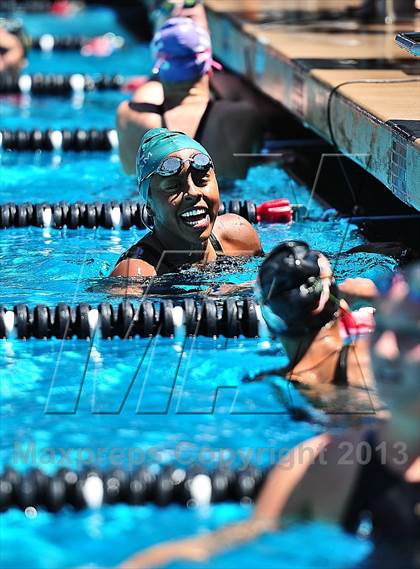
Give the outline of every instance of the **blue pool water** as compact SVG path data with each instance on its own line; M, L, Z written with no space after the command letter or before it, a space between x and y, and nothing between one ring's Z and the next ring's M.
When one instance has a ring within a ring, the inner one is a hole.
M188 340L184 350L174 340L155 338L151 340L95 342L92 347L85 341L5 341L0 343L1 395L1 429L0 466L11 464L23 470L35 465L51 472L64 465L81 468L91 461L103 469L119 459L124 468L136 468L140 462L178 463L186 466L194 460L211 469L221 463L241 466L248 462L264 466L301 440L318 432L316 426L292 422L271 383L241 384L245 374L281 366L287 361L280 346L246 339ZM113 566L138 549L165 540L209 530L250 515L250 506L220 505L205 509L192 509L118 506L77 513L67 510L56 516L40 511L35 519L27 517L18 509L1 515L1 566L36 568L97 567ZM144 234L138 230L50 230L23 228L0 231L0 304L10 307L19 302L35 304L119 302L125 295L115 280L105 278L121 253ZM62 156L5 153L1 156L1 202L86 201L134 198L135 182L122 174L115 153L67 153ZM367 556L371 549L370 541L348 536L332 525L304 523L198 566L226 569L233 567L351 567ZM24 17L29 32L34 35L53 30L56 35L73 33L91 35L112 30L127 37L127 49L108 58L83 58L74 53L48 55L31 53L28 71L142 74L149 70L148 48L136 45L118 25L111 10L95 9L64 19L40 15ZM346 255L341 252L363 242L355 227L343 222L333 223L306 222L258 228L266 252L284 238L303 238L329 255L336 267L337 278L367 276L378 280L395 269L395 261L382 255ZM56 98L33 99L21 106L9 100L2 107L1 123L8 128L113 127L115 107L124 97L122 93L89 94L83 102ZM308 203L309 193L274 164L252 167L246 180L238 181L222 197L226 199L250 199L259 202L284 195L294 202ZM221 270L209 269L204 275L193 270L184 275L178 288L204 290L214 283L238 283L254 280L260 260L253 260ZM300 394L277 381L282 394L297 405L309 406ZM143 356L143 361L122 412L116 413ZM215 412L211 413L216 387L225 386L218 397ZM312 201L311 213L321 212L320 205ZM169 402L169 387L175 379L175 392ZM80 403L75 407L82 380Z

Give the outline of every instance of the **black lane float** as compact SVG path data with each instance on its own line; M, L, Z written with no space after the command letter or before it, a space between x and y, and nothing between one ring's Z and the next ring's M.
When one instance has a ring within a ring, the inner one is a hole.
M9 467L0 475L0 513L14 507L25 511L29 508L41 508L55 514L68 505L77 511L86 508L98 508L104 505L124 503L130 505L154 504L162 507L174 504L185 506L196 505L205 505L212 503L250 501L255 500L269 472L252 466L239 470L219 468L209 472L199 466L185 469L175 466L165 466L156 473L156 468L142 467L132 473L116 467L108 472L101 472L93 468L88 468L81 472L62 467L51 477L39 469L33 469L23 474Z
M7 75L3 77L0 76L0 94L14 94L51 95L67 95L80 92L90 92L96 90L120 90L125 84L125 78L118 74L112 75L107 75L99 74L95 76L77 73L69 75L59 74L47 74L37 73L35 74L23 74L17 79Z
M144 300L135 305L126 300L115 306L105 302L94 307L87 303L70 306L62 301L52 308L42 304L31 307L25 304L16 304L11 310L4 306L0 306L0 339L49 339L54 337L60 339L90 339L97 338L110 339L114 337L125 339L136 337L144 338L157 336L178 338L188 336L220 337L232 338L243 336L248 338L269 337L268 329L262 317L259 305L253 299L235 300L229 297L222 302L209 299L199 300L188 298L178 302L168 300L154 301Z
M45 150L50 151L109 151L118 148L118 137L115 129L83 129L79 128L74 130L66 129L50 129L42 130L38 129L28 130L20 129L16 130L0 129L0 150L29 151Z

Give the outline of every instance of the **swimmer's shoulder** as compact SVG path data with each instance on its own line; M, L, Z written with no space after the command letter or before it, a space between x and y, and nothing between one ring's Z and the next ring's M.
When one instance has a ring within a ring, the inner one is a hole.
M156 276L157 274L155 265L150 260L146 260L148 245L150 246L151 237L147 235L131 247L127 251L118 261L110 276L135 277L145 277Z
M163 103L164 99L164 94L162 85L159 81L153 80L149 80L138 88L134 93L132 99L133 102L148 103L155 104L159 105Z
M123 277L127 278L138 277L145 277L156 276L156 270L153 266L146 262L141 259L130 258L128 257L118 262L110 275L112 277Z
M241 216L229 213L217 217L214 227L213 232L219 240L226 254L247 255L258 255L262 254L262 246L258 235L253 226L245 219Z
M147 129L161 126L161 118L158 113L144 112L138 112L130 107L130 103L146 103L151 105L155 105L158 107L163 104L164 98L163 89L161 83L157 81L151 80L138 88L130 101L126 100L119 104L117 111L117 123L119 128L126 128L130 123L143 127L146 131Z

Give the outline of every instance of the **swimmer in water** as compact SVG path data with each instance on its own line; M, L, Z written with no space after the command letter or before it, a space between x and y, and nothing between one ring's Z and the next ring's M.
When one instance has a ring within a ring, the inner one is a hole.
M238 178L245 177L251 158L235 155L255 153L261 145L264 125L260 109L248 101L219 100L211 90L210 83L213 62L209 32L202 28L189 18L178 17L169 19L155 35L151 45L156 78L148 81L136 90L131 101L125 101L118 107L117 120L120 160L126 173L131 174L135 172L138 141L151 128L166 127L172 130L185 132L209 150L217 170L219 177Z
M254 381L274 373L308 387L325 385L348 386L366 388L372 386L372 375L368 350L368 333L373 329L374 321L370 308L352 313L335 281L328 259L320 253L313 250L303 241L287 241L277 246L265 259L259 270L256 289L263 316L271 333L282 341L290 362L286 368L263 373L248 380ZM363 294L363 289L375 287L369 279L354 279L343 282L343 291Z
M208 24L206 14L203 3L203 0L155 0L152 4L152 18L155 29L159 29L164 24L166 20L172 17L189 17L204 29L208 29Z
M181 560L205 562L211 557L250 541L265 533L270 533L298 520L319 520L340 524L345 531L356 534L363 523L375 545L368 567L418 569L420 524L420 463L419 440L420 391L418 387L420 372L420 264L407 269L406 279L399 278L388 295L378 303L377 324L370 347L376 381L382 399L388 403L391 417L373 429L351 430L338 436L325 433L305 441L296 447L272 470L259 495L252 518L207 534L155 546L127 560L120 569L135 569L156 567Z
M18 76L21 69L25 64L25 50L23 45L17 35L10 32L0 25L0 77L10 76L15 80Z
M182 265L215 261L218 255L237 256L256 256L261 254L261 244L257 233L248 221L235 214L218 215L220 204L219 192L212 158L203 146L185 134L162 128L149 130L143 137L137 156L137 173L140 196L147 209L148 214L153 220L153 229L120 258L111 275L128 277L151 276L178 271Z

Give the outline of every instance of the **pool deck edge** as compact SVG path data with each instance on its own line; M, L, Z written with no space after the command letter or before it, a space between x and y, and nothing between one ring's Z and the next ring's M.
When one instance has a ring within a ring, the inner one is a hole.
M340 69L333 72L334 78L327 76L331 70L308 68L293 59L286 56L258 33L256 25L243 22L238 17L227 12L217 11L208 5L207 12L215 56L233 71L245 77L263 92L280 103L303 123L330 143L335 143L340 152L352 159L384 184L402 201L420 211L420 138L411 135L398 124L418 123L403 116L397 116L387 120L357 101L360 92L365 92L368 100L372 91L379 88L394 98L398 88L409 98L418 97L419 105L418 119L420 119L420 75L406 75L399 69L375 70ZM365 83L366 73L371 78L377 76L379 81L390 80L389 84Z

